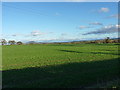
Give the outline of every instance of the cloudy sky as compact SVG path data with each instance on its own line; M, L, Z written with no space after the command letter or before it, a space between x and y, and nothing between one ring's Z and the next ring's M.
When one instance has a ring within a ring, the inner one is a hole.
M26 41L64 41L83 40L98 39L102 39L107 37L114 38L118 37L118 26L119 28L118 21L118 3L116 2L15 2L3 2L2 5L2 25L3 25L2 29L3 33L2 36L7 40ZM70 1L75 1L75 0L67 0ZM81 0L77 0L76 1L80 1Z

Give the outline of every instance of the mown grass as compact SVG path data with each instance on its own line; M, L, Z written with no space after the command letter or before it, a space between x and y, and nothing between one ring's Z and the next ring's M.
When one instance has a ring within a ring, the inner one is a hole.
M16 87L33 88L37 87L39 88L68 87L66 88L75 87L84 87L92 85L110 81L119 78L119 61L118 44L60 44L62 45L56 44L50 44L46 45L21 45L3 46L3 88Z

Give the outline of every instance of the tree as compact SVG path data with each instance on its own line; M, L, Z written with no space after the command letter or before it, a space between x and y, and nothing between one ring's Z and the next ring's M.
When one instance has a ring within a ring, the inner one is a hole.
M110 42L110 38L108 36L105 40L105 43L109 43Z
M20 40L19 42L18 40L17 45L22 45L23 44Z
M95 43L99 43L100 44L101 43L100 40L95 40Z
M13 40L11 40L7 42L11 45L13 45L17 43Z
M1 39L1 41L0 41L2 45L8 44L6 43L8 42L4 39Z

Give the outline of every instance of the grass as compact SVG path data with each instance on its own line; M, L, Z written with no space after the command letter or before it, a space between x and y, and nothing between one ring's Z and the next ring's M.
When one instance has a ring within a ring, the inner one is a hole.
M60 44L62 45L54 44L49 44L45 45L20 45L4 46L2 47L3 53L3 88L15 88L13 87L34 88L36 87L41 88L56 88L60 87L71 88L77 87L77 88L90 86L96 84L104 83L119 78L119 60L118 62L119 57L118 48L118 44ZM109 86L112 87L116 85L116 87L119 87L119 83Z

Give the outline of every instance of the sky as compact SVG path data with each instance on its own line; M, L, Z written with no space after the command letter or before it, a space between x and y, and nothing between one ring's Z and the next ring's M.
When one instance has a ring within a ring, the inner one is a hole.
M118 2L120 0L2 0L0 1L7 2Z
M6 39L7 41L10 40L21 41L25 42L30 41L44 42L69 41L86 40L99 39L103 39L107 37L113 38L117 38L118 36L118 26L119 28L118 21L118 3L116 2L2 2L2 37Z

